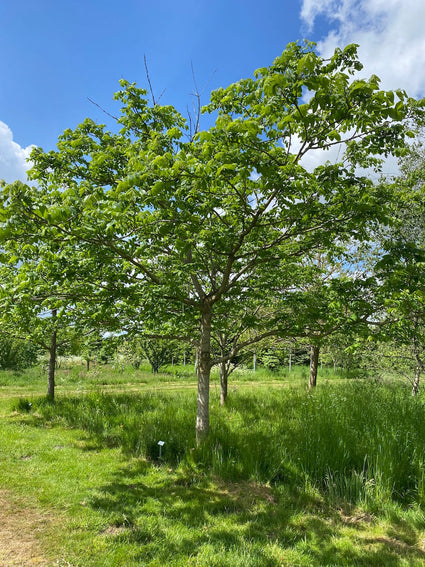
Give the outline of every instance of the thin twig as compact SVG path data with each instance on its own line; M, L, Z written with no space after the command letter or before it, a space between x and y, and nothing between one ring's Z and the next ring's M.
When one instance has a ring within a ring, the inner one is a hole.
M144 61L146 76L148 82L149 88L154 106L157 104L155 98L150 77L147 61L146 54L144 54Z
M89 97L87 97L90 102L97 107L104 113L115 120L116 121L120 120L118 118L107 111L97 103L94 101Z
M147 61L146 55L144 55L144 62L146 75L149 87L149 88L154 106L156 106L159 102L164 94L166 89L164 88L157 100L155 98L153 89L150 77Z

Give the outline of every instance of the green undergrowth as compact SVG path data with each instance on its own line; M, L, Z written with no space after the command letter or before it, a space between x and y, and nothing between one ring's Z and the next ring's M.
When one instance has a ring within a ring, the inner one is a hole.
M38 365L33 367L29 368L24 371L16 370L0 371L0 388L14 388L19 389L21 388L28 392L28 391L39 390L40 386L43 385L46 380L46 374L41 366Z
M201 447L196 447L194 431L197 392L193 389L140 391L59 393L55 404L35 395L0 401L0 485L53 517L40 537L51 565L92 566L181 565L228 566L419 565L425 564L424 472L425 400L421 396L413 398L403 385L341 380L322 384L313 392L293 383L290 388L272 384L254 387L234 377L227 407L218 406L218 393L212 388L210 437ZM158 441L164 441L160 457Z
M194 391L127 393L92 392L84 395L58 397L54 404L44 398L22 399L15 403L14 409L33 416L32 422L84 429L99 446L119 447L126 456L146 458L154 462L159 459L159 440L164 442L161 459L172 466L184 462L233 481L248 480L271 484L308 482L332 498L342 498L353 503L383 503L392 500L404 503L417 502L422 503L425 497L425 447L425 406L423 397L412 398L406 388L396 385L381 385L369 382L345 382L337 385L325 384L315 391L306 392L304 388L247 390L234 393L223 409L213 398L211 409L211 435L201 447L196 447L194 431L196 401Z

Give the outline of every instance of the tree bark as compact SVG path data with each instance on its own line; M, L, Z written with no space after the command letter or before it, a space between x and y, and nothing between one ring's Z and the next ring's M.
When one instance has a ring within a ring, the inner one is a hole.
M228 370L226 362L222 362L220 365L220 406L224 406L226 402L227 398L228 390Z
M52 331L50 344L49 351L48 379L47 397L52 401L54 401L55 393L55 372L56 364L57 342L57 332L55 326ZM57 315L57 311L53 309L52 314L52 320L55 321Z
M211 365L211 326L212 312L210 304L205 301L202 307L201 316L201 325L200 342L198 350L198 364L197 368L198 382L197 408L196 427L196 441L198 445L205 440L209 433L209 392Z
M416 362L415 371L415 375L412 390L412 396L418 395L419 389L420 377L423 367L423 363L421 359L417 335L414 337L413 346L414 354ZM415 319L415 330L418 325L417 319Z
M418 394L419 390L420 376L421 372L421 368L419 364L417 364L415 368L415 375L412 388L412 396L414 396Z
M320 347L316 345L311 345L310 358L310 367L309 388L316 387L317 382L318 364L319 359Z

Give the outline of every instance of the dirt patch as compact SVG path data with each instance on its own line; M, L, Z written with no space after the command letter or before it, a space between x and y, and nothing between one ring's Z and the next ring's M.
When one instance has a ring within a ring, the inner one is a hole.
M361 512L357 513L347 514L342 510L340 510L340 517L343 523L347 525L354 524L354 525L359 524L372 524L375 520L373 515L367 513Z
M38 513L34 509L23 507L8 491L0 490L0 567L7 567L18 566L20 567L36 565L45 567L52 564L43 555L40 545L37 539L37 535L45 529L50 519Z
M264 485L253 482L245 482L235 483L229 482L223 483L223 481L216 476L215 480L217 484L225 494L237 500L243 501L245 505L256 504L260 501L264 501L270 504L277 504L273 494L272 490L268 485Z

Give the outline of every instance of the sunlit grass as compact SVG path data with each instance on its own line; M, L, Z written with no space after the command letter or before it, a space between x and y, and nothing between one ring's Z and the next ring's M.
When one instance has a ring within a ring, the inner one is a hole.
M81 428L89 433L97 443L110 447L119 447L126 455L146 458L154 461L159 458L158 440L165 441L162 458L173 467L183 461L194 464L230 480L253 480L266 483L310 482L335 500L342 498L353 503L374 504L388 501L421 502L425 495L424 461L425 415L423 397L412 398L407 389L400 386L383 386L368 382L345 382L344 386L327 384L311 393L300 387L281 389L245 389L232 395L226 407L220 408L214 395L211 410L211 433L207 442L200 448L195 448L195 390L131 393L94 392L84 395L58 397L54 404L43 398L16 401L14 409L26 413L36 412L43 422Z
M30 387L27 395L0 399L0 485L52 517L40 537L52 565L92 566L181 565L221 566L328 565L424 565L425 519L421 509L424 500L425 424L424 397L414 399L403 385L343 380L331 377L313 392L307 391L302 377L263 376L258 387L252 384L252 373L233 374L227 407L219 407L219 393L213 380L211 406L211 435L204 445L197 449L194 434L196 395L193 379L164 373L160 382L144 370L128 372L115 369L88 373L81 368L65 377L54 404L46 401L41 386L38 392ZM15 385L11 383L1 391L16 394ZM158 440L166 442L160 459ZM28 385L34 385L37 379L28 377ZM85 387L75 387L85 378ZM173 388L178 379L181 389Z

